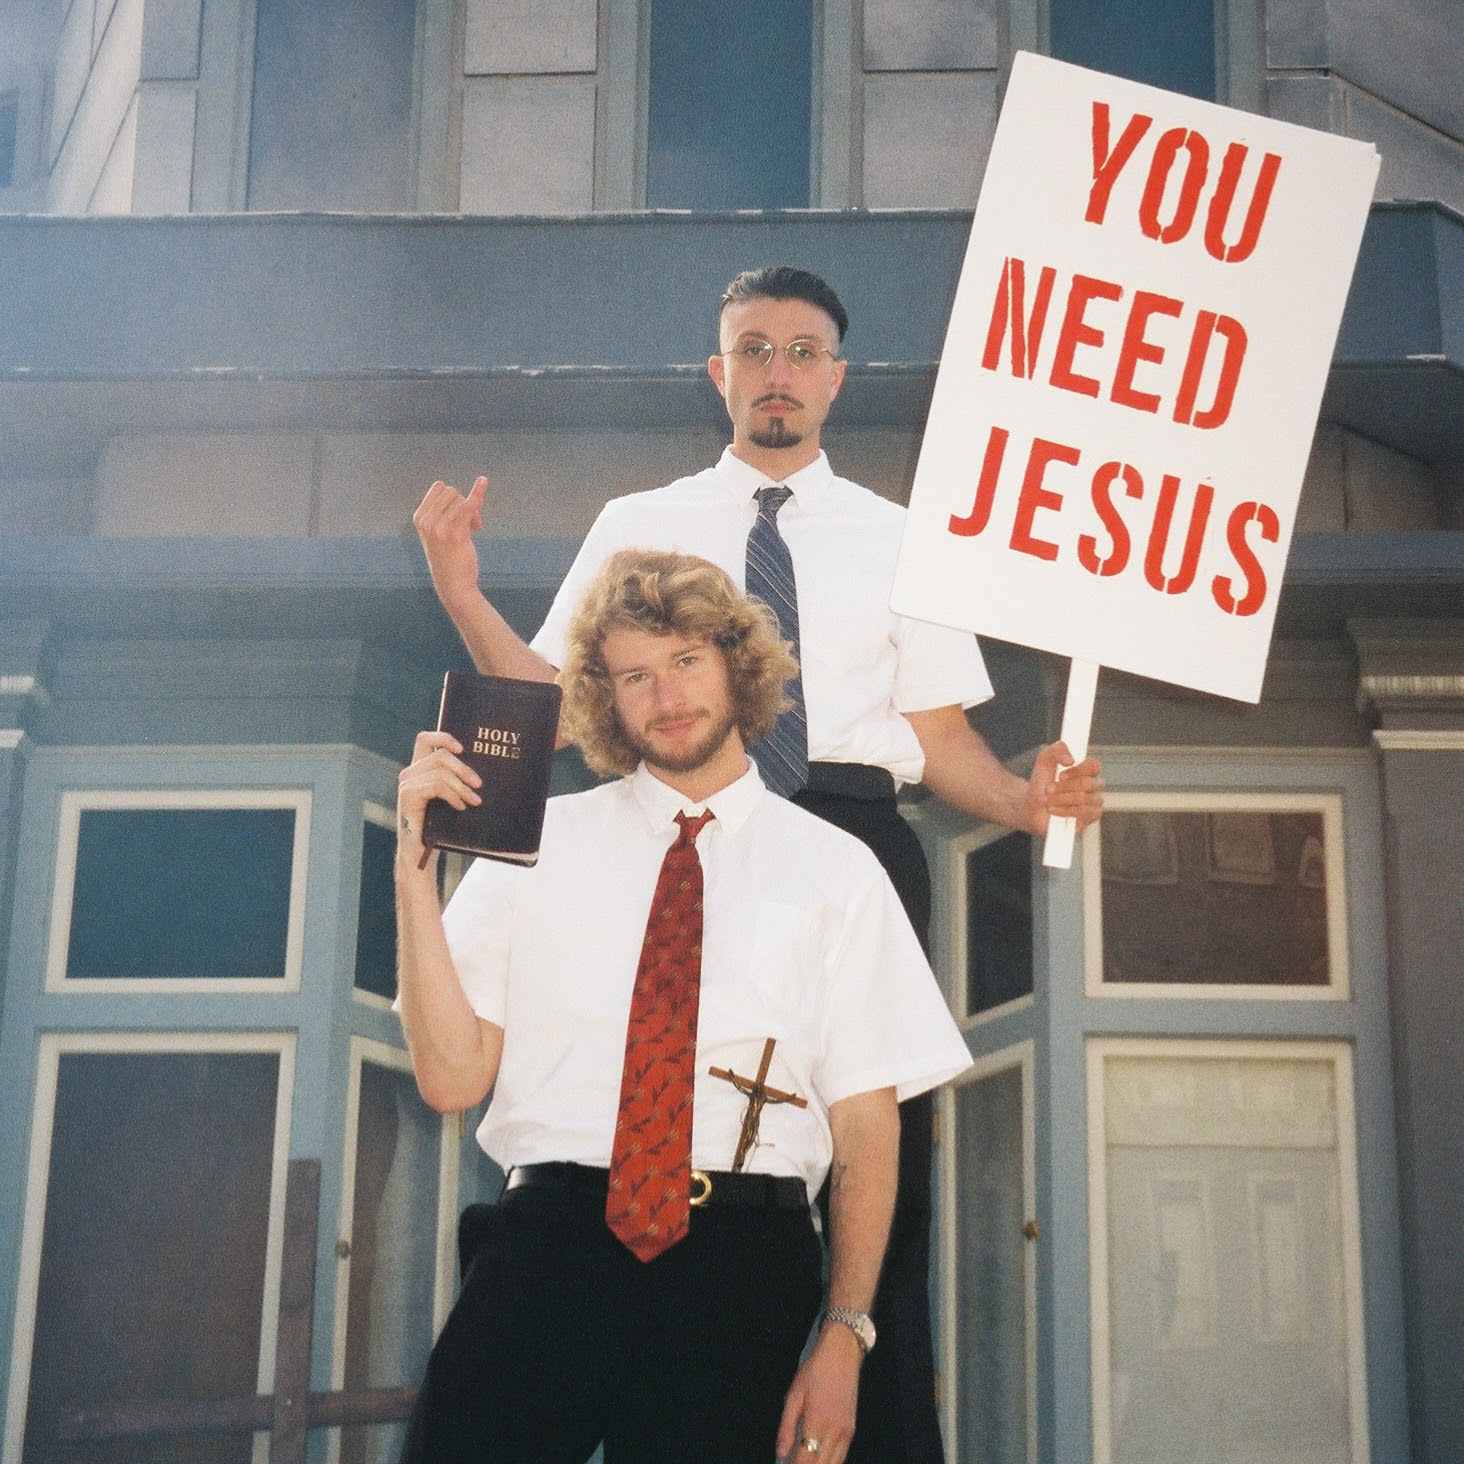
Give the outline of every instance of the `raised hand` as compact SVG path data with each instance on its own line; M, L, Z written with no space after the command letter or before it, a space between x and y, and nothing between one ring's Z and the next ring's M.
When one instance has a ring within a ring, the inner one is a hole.
M441 480L432 483L413 516L413 524L422 544L435 589L445 609L455 618L460 607L479 594L479 560L472 536L483 528L482 510L489 479L480 475L467 495Z

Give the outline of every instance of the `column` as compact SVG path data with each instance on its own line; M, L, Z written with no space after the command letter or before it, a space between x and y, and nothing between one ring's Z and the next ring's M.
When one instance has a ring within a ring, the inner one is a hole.
M1464 1457L1464 1248L1464 1124L1458 1096L1464 1073L1464 621L1358 621L1349 626L1359 657L1359 701L1376 713L1385 816L1389 970L1398 1136L1411 1451L1412 1464L1450 1464Z

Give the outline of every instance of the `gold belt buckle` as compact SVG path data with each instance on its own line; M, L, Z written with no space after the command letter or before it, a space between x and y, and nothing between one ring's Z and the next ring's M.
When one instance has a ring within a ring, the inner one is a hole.
M692 1207L700 1207L707 1202L712 1192L713 1186L710 1176L701 1170L692 1170L691 1179L693 1187L689 1202ZM699 1192L695 1189L698 1183L702 1186Z

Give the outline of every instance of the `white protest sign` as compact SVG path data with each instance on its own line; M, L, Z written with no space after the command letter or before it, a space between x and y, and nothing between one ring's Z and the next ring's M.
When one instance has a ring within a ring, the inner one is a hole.
M1330 360L1379 165L1371 145L1244 113L1023 53L1014 65L964 260L917 469L891 605L897 612L1241 700L1258 701L1294 515Z

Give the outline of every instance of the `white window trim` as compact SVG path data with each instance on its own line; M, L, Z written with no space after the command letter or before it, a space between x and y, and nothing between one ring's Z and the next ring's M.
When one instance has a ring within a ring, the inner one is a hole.
M941 1140L936 1159L939 1188L938 1270L940 1298L939 1329L935 1339L938 1350L938 1367L942 1377L941 1420L950 1464L961 1464L958 1332L958 1210L962 1189L957 1160L956 1091L963 1086L1018 1067L1021 1073L1023 1210L1029 1222L1036 1220L1035 1084L1035 1043L1029 1039L977 1059L959 1079L942 1087L937 1096ZM1038 1453L1037 1348L1037 1283L1034 1244L1030 1237L1024 1249L1024 1338L1026 1381L1027 1464L1036 1464Z
M251 789L179 790L151 789L70 789L61 793L57 849L44 988L47 993L160 994L299 992L301 983L312 799L310 789ZM68 978L66 974L81 813L94 809L260 809L285 807L295 812L293 858L284 972L280 976L239 978Z
M1375 745L1383 752L1451 752L1464 751L1464 730L1452 729L1396 729L1380 728L1374 730L1372 736Z
M63 1033L40 1035L25 1194L5 1429L0 1446L0 1464L20 1464L28 1405L59 1068L62 1055L81 1053L276 1053L280 1059L276 1106L257 1386L260 1395L274 1392L285 1223L285 1205L296 1044L294 1033L174 1033ZM269 1435L255 1434L253 1456L255 1464L267 1464Z
M1334 1066L1335 1082L1344 1324L1352 1447L1350 1464L1370 1464L1356 1125L1352 1048L1347 1042L1092 1037L1086 1040L1088 1133L1090 1298L1093 1464L1112 1464L1111 1348L1104 1066L1108 1057L1205 1058L1228 1060L1330 1061Z
M1089 826L1081 838L1084 945L1084 990L1087 998L1136 999L1307 1001L1345 1002L1350 999L1345 858L1343 831L1343 799L1341 793L1169 791L1118 791L1105 794L1105 812L1126 811L1185 812L1314 812L1322 814L1324 851L1327 873L1326 907L1330 981L1321 986L1259 984L1107 982L1103 981L1101 823Z
M331 1388L337 1392L345 1387L345 1376L351 1257L349 1246L354 1230L354 1198L362 1063L371 1062L401 1072L411 1073L411 1061L404 1051L366 1037L352 1036L349 1051L337 1261L332 1339ZM433 1314L433 1334L440 1332L453 1303L455 1290L456 1232L460 1171L459 1116L444 1114L440 1127ZM327 1464L338 1464L341 1446L341 1428L328 1430Z

